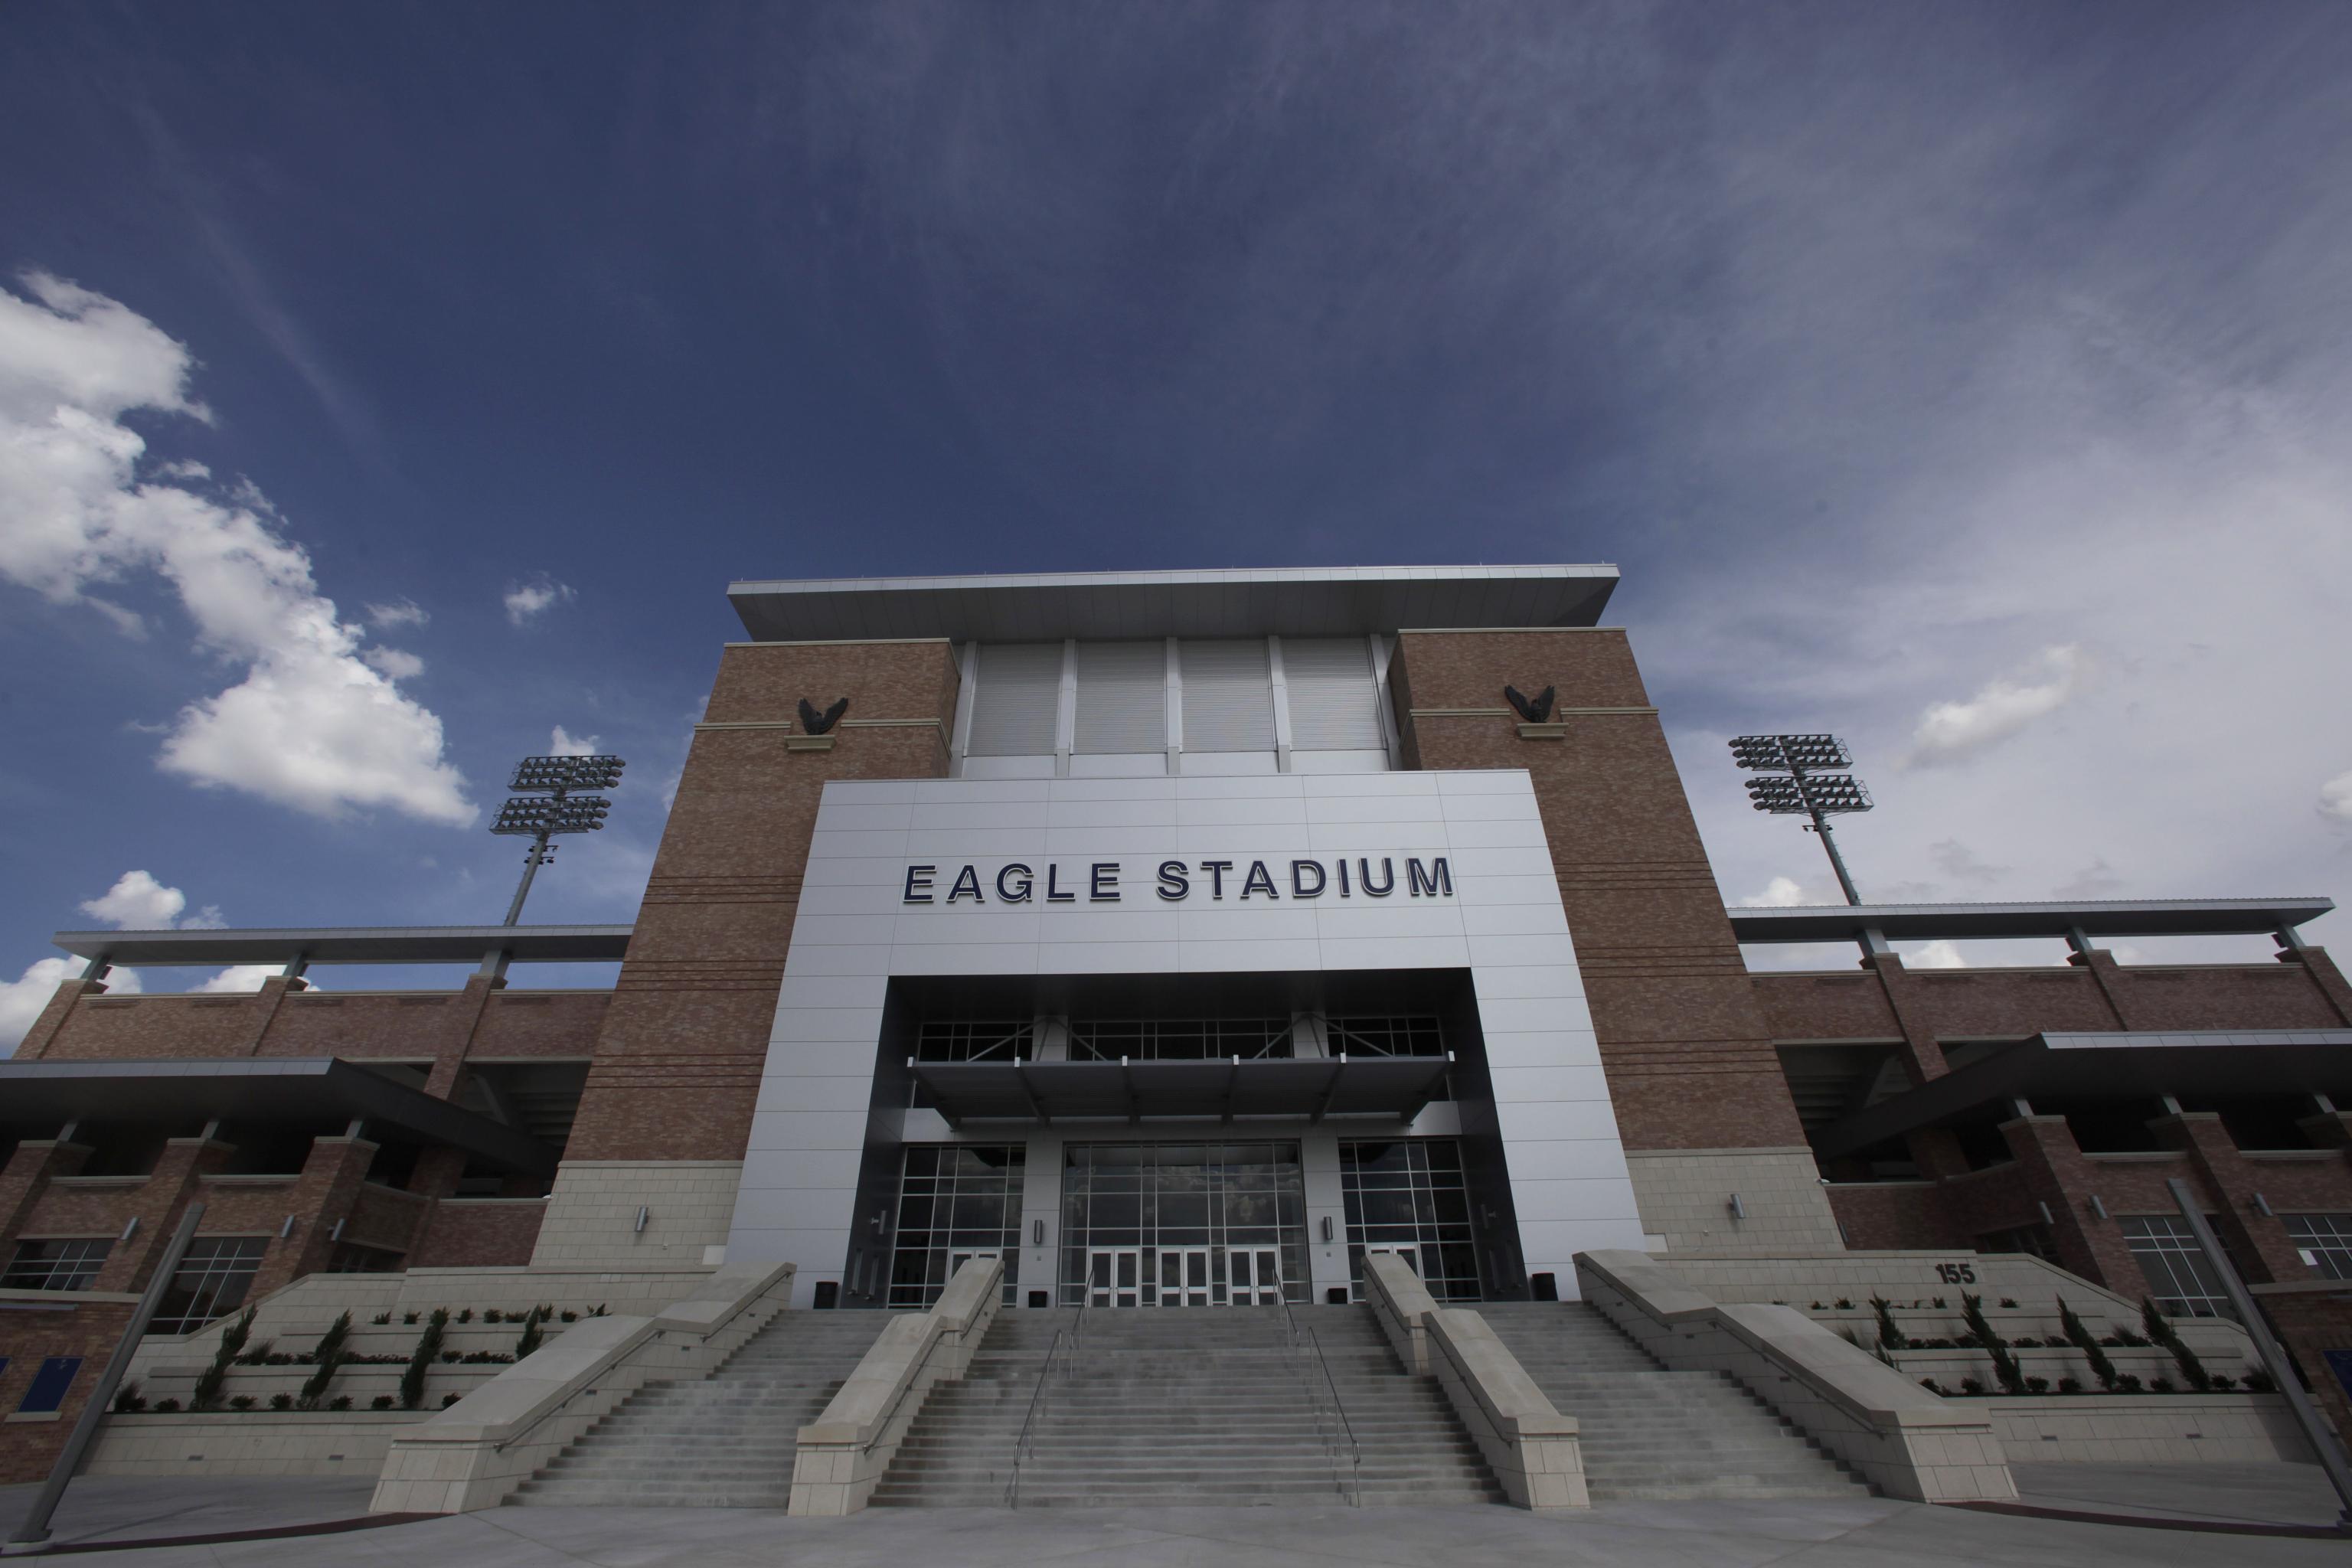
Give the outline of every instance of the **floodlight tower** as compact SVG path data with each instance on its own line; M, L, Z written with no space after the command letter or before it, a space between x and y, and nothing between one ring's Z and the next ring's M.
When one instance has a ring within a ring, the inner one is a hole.
M1828 816L1869 811L1874 804L1864 784L1850 774L1824 771L1851 767L1852 756L1840 738L1828 734L1781 734L1740 736L1729 742L1738 766L1759 773L1745 783L1755 809L1773 814L1804 814L1811 818L1806 829L1818 833L1850 906L1863 903L1832 838Z
M503 924L515 926L538 868L553 856L552 836L601 830L613 803L599 796L572 792L614 788L625 765L624 759L610 755L527 757L518 764L508 787L517 797L506 802L489 830L493 834L531 837L532 842L522 878Z

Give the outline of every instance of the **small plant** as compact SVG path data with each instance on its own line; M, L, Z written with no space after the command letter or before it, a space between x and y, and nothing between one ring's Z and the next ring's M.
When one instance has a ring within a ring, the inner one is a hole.
M2009 1342L2011 1348L2039 1348L2044 1342L2037 1338L2028 1336L2011 1337Z
M303 1409L316 1409L341 1367L352 1326L351 1313L347 1310L340 1315L321 1337L311 1359L317 1369L301 1385L300 1403Z
M566 1324L575 1322L580 1315L574 1310L566 1309L560 1313L560 1320Z
M372 1323L377 1326L389 1325L391 1319L391 1312L387 1310L377 1314L372 1320Z
M1850 1299L1842 1297L1836 1300L1834 1303L1834 1309L1838 1310L1853 1310L1853 1303Z
M2178 1391L2170 1377L2156 1376L2149 1384L2151 1392L2158 1394L2171 1394Z
M349 1394L336 1396L329 1402L329 1409L335 1411L347 1411L352 1407L353 1400Z
M2007 1310L2018 1310L2019 1304L2016 1300L2004 1297L2000 1300L1999 1304L2000 1308Z
M1946 1299L1940 1296L1937 1296L1931 1299L1933 1307L1939 1310L1947 1309L1948 1305Z
M140 1396L138 1382L127 1381L119 1387L111 1406L113 1412L117 1414L135 1414L146 1409L146 1401Z
M2250 1366L2243 1378L2243 1385L2248 1393L2264 1394L2275 1392L2275 1383L2266 1369Z
M458 1323L463 1324L470 1323L474 1317L474 1310L469 1308L459 1310L456 1320Z
M461 1396L455 1391L444 1394L441 1403L442 1408L446 1409L456 1404Z
M256 1309L248 1307L244 1313L224 1329L211 1364L197 1378L190 1401L191 1408L200 1410L217 1406L228 1370L245 1348L256 1316Z
M422 1405L428 1370L438 1356L449 1314L445 1307L434 1310L426 1326L421 1333L399 1383L399 1398L402 1408L413 1410Z
M388 1394L381 1394L373 1397L371 1401L370 1409L379 1411L392 1410L396 1402L394 1396Z
M1939 1396L1944 1396L1945 1392L1939 1385L1936 1379L1931 1376L1919 1379L1920 1385Z
M593 1317L603 1317L608 1315L608 1306L601 1303L589 1310L588 1316Z
M1815 1300L1810 1303L1810 1310L1820 1311L1824 1310L1822 1301Z
M1892 1303L1882 1297L1874 1295L1869 1300L1877 1321L1879 1344L1888 1351L1900 1351L1912 1348L1912 1342L1897 1326L1892 1315Z
M2058 1301L2062 1325L2066 1339L2084 1353L2090 1370L2105 1390L2112 1391L2116 1386L2117 1374L2114 1364L2102 1347L2103 1342L2095 1339L2083 1321L2061 1297Z
M483 1321L487 1324L498 1324L504 1321L505 1314L497 1309L488 1309L482 1314Z
M182 1408L181 1402L174 1398L166 1398L157 1401L153 1407L155 1413L168 1414L180 1412Z
M2114 1391L2126 1394L2137 1394L2144 1392L2142 1381L2136 1373L2123 1373L2118 1376Z
M227 1401L231 1408L239 1411L248 1411L254 1408L257 1402L254 1396L246 1394L234 1396ZM283 1399L288 1396L280 1394L276 1399Z
M2215 1375L2211 1377L2208 1392L2221 1393L2231 1392L2235 1386L2235 1380L2230 1376Z
M528 1314L523 1331L518 1340L514 1354L517 1361L526 1359L541 1346L544 1342L541 1310L535 1308Z
M1976 1341L1990 1358L1995 1374L2006 1393L2014 1395L2023 1392L2023 1375L2019 1362L1983 1315L1981 1296L1963 1295L1965 1320Z
M289 1411L294 1407L295 1400L293 1395L282 1393L270 1395L269 1407L274 1411Z
M2211 1380L2200 1360L2179 1337L2171 1321L2158 1309L2152 1298L2143 1297L2143 1326L2151 1341L2169 1352L2191 1390L2201 1393L2209 1390Z
M2029 1376L2024 1379L2024 1389L2027 1394L2037 1395L2047 1394L2051 1385L2049 1378L2038 1376Z
M1964 1395L1974 1397L1982 1396L1985 1393L1985 1386L1979 1379L1971 1376L1961 1379L1961 1389Z
M2057 1392L2062 1394L2078 1394L2084 1392L2084 1386L2080 1380L2071 1375L2060 1377L2057 1384Z
M402 1320L404 1325L416 1325L420 1320L420 1311L414 1310L404 1311Z
M443 1352L439 1359L446 1364L457 1364L464 1359L462 1352L452 1351Z

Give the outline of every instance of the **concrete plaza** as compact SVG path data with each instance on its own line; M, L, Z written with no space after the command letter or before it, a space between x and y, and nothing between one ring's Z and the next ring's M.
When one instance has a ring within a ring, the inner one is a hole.
M1580 1514L1539 1516L1507 1507L1251 1509L877 1510L842 1520L802 1520L761 1510L507 1509L351 1531L90 1552L101 1540L168 1540L348 1520L364 1507L366 1487L352 1481L96 1479L79 1483L58 1521L58 1544L77 1546L76 1561L163 1568L227 1565L352 1568L424 1562L477 1568L650 1568L669 1564L870 1568L915 1561L1010 1568L1022 1564L1323 1568L1337 1563L1442 1568L1479 1561L1671 1568L1861 1568L1867 1564L2069 1564L2071 1568L2158 1568L2164 1564L2343 1563L2343 1542L2084 1522L1860 1499L1612 1503ZM2325 1524L2335 1502L2314 1466L2020 1466L2026 1502L2055 1509L2272 1524ZM14 1521L33 1489L0 1490L0 1519Z

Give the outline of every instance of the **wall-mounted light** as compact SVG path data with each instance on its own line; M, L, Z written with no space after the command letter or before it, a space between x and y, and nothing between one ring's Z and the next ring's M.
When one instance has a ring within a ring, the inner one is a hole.
M2089 1205L2095 1217L2105 1221L2109 1217L2101 1197L2095 1194L2089 1196Z
M1745 1220L1744 1205L1740 1194L1736 1192L1729 1195L1728 1207L1733 1218Z
M345 1227L346 1220L339 1218L331 1228L330 1237L331 1241L340 1241Z
M887 1223L887 1210L877 1208L869 1219L869 1232L877 1237L883 1235Z
M633 1227L633 1233L643 1233L649 1220L649 1205L641 1205L635 1216Z
M281 1239L290 1237L296 1223L296 1216L290 1213L285 1216L278 1234Z
M2051 1208L2047 1202L2038 1202L2038 1207L2044 1224L2050 1226L2054 1226L2054 1216Z
M1032 1233L1032 1245L1040 1247L1044 1246L1045 1226L1043 1218L1033 1219Z
M127 1242L136 1234L140 1225L140 1217L134 1215L127 1222L121 1235L120 1240Z
M1335 1233L1335 1225L1333 1217L1328 1214L1320 1217L1320 1238L1327 1243L1333 1241Z
M2273 1212L2264 1194L2258 1191L2252 1194L2252 1205L2258 1214L2265 1217L2271 1217Z

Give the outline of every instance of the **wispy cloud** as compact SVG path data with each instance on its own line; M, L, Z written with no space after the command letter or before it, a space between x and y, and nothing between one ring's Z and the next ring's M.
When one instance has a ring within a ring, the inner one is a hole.
M576 596L573 588L542 573L527 581L509 584L502 597L505 613L510 624L520 628L556 605L572 602Z

